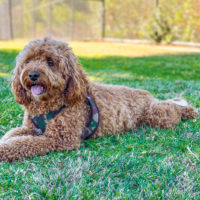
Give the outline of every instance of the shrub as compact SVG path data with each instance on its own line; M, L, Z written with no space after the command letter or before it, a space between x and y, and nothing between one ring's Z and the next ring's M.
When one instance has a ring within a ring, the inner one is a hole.
M146 37L152 40L157 43L162 43L162 42L166 43L170 43L174 40L176 39L176 35L174 26L173 25L173 21L171 17L167 13L167 9L164 7L159 7L157 8L156 8L151 18L150 18L145 26L144 33Z

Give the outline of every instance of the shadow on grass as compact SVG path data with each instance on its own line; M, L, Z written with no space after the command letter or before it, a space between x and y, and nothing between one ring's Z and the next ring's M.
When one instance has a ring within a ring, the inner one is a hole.
M10 49L12 50L0 50L0 73L10 73L12 69L13 69L15 65L15 61L16 57L19 52L20 51L14 50Z
M114 57L92 58L85 58L81 57L80 60L82 64L88 73L91 73L94 77L96 73L100 75L106 74L111 76L122 77L131 77L140 79L144 79L148 78L157 79L181 80L200 80L200 54L188 54L186 55L169 55L145 57L138 57L134 58L126 57Z
M92 58L80 57L80 61L84 68L91 76L98 80L98 77L107 77L109 76L122 78L122 77L126 78L147 79L157 79L180 80L199 80L200 68L200 54L184 54L182 55L168 55L144 57L138 57L134 58L128 57L110 57ZM19 52L16 50L0 50L0 73L10 73L15 65L15 58Z

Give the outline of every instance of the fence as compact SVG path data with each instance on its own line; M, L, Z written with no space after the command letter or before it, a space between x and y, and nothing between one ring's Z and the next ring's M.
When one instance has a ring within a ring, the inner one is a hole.
M157 37L157 41L162 36L166 41L173 40L192 42L200 42L200 12L200 0L175 0L171 1L161 0L0 0L0 39L25 38L34 38L49 34L55 37L68 39L91 40L103 38L148 39L151 37Z
M60 38L77 39L98 39L104 36L104 0L38 0L3 0L0 4L0 39L25 38L33 38L38 37L49 34Z
M0 0L0 39L25 38L34 38L49 34L61 38L86 40L89 39L98 39L106 37L134 38L140 38L140 30L144 21L149 15L151 10L157 6L159 0L127 0L125 1L119 0L48 0ZM116 2L117 8L112 8L113 2ZM107 3L107 7L105 10L105 1ZM132 14L136 12L137 16Z

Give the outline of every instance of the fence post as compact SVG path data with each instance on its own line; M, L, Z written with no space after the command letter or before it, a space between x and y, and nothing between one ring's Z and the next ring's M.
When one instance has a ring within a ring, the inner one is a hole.
M48 31L50 36L52 33L52 7L51 0L49 0L49 4L50 2L49 7L49 28L48 26L49 29Z
M74 14L75 10L75 2L74 1L76 0L71 0L71 13L72 11L71 18L71 26L70 39L73 40L74 38L74 30L75 16L75 12Z
M36 35L36 29L35 22L36 24L35 20L36 22L35 17L36 19L35 15L35 11L36 13L35 8L35 0L32 0L33 6L33 10L32 14L33 20L33 25L32 30L33 28L32 32L33 30L33 35L34 39Z
M158 7L159 5L159 0L155 0L155 6Z
M102 0L102 33L101 36L103 40L105 37L105 0Z
M13 30L12 15L12 0L8 0L8 14L9 20L8 18L9 24L9 39L13 39Z
M25 37L24 32L24 11L23 4L23 0L21 0L21 16L20 14L21 20L21 36L24 38Z

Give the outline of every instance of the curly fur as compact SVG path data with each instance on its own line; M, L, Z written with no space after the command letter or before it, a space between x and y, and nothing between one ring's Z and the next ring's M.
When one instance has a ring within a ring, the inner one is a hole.
M38 155L43 155L51 151L60 150L70 150L78 148L81 142L81 135L89 119L90 113L90 109L85 100L87 91L95 101L99 109L101 121L97 130L93 136L95 138L106 135L114 134L135 128L145 123L153 127L171 128L182 119L195 118L198 116L198 112L192 107L188 105L184 106L177 105L171 101L160 101L154 98L148 91L133 89L122 86L107 85L91 82L85 74L72 50L66 43L46 37L45 39L31 41L20 53L17 58L17 61L12 80L12 92L14 93L16 102L24 107L25 111L23 123L22 127L13 129L4 135L0 142L0 161L9 161L20 160L26 157L32 157ZM62 110L55 118L51 119L42 136L39 130L35 128L30 119L29 115L47 114L50 110L55 110L64 104L68 106ZM33 84L28 75L33 70L39 72L40 76L36 83L44 86L46 92L40 95L33 95L31 92L31 85ZM50 58L54 61L54 66L48 66L46 60Z

